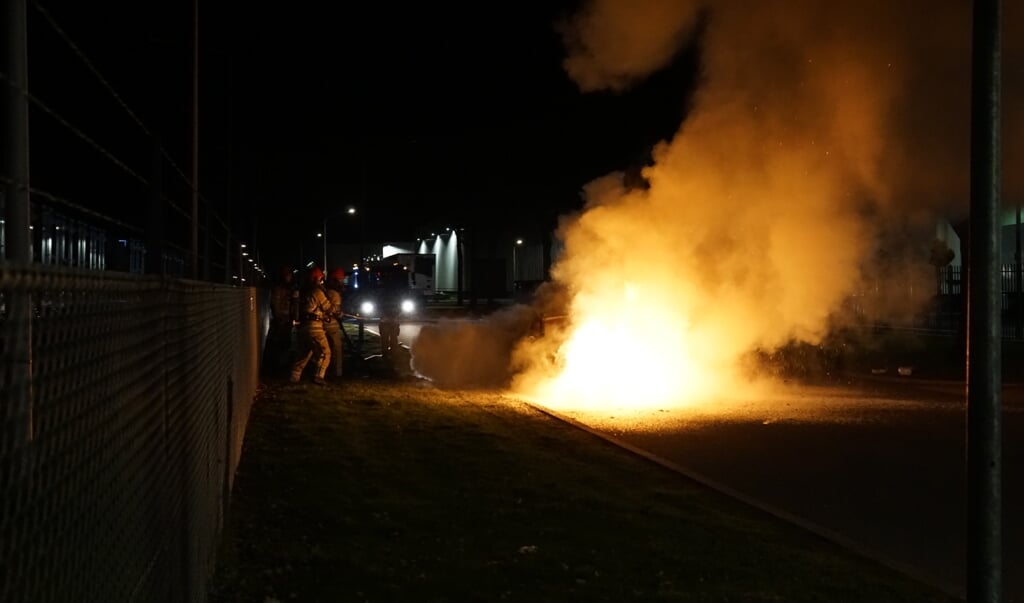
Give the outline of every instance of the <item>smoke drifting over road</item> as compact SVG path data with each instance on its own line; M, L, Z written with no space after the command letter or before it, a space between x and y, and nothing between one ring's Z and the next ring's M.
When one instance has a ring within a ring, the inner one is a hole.
M525 306L515 306L496 313L483 320L450 319L422 327L412 346L412 368L419 375L430 379L440 386L451 387L507 387L511 376L510 367L512 349L516 342L528 332L536 316L531 309Z

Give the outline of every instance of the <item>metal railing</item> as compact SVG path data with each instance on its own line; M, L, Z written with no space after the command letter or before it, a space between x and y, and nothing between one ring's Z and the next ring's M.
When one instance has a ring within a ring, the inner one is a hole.
M255 289L165 278L34 265L22 267L0 262L0 418L0 601L204 601L248 417L258 380L261 302Z
M865 324L912 327L953 333L963 329L966 287L961 266L953 265L935 269L935 285L915 289L901 282L889 290L868 287L848 298L846 310ZM1002 333L1005 338L1024 339L1024 266L1014 263L1008 263L1001 266L1001 291ZM915 313L898 317L886 316L884 312L877 309L887 305L887 298L897 299L902 307L918 308Z

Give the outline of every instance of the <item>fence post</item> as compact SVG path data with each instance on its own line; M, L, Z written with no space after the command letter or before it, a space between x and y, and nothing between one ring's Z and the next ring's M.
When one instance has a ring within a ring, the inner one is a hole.
M231 268L232 252L231 254L232 244L232 234L230 229L225 223L224 265L224 283L227 285L231 285L231 275L232 273Z
M147 237L145 260L145 274L163 274L163 236L162 173L162 156L159 138L154 134L151 139L152 153L150 188L150 201L147 227L146 231Z
M1024 273L1022 273L1021 208L1019 200L1016 205L1015 249L1014 258L1014 293L1013 297L1014 301L1013 305L1014 309L1013 317L1015 322L1015 336L1018 340L1024 338L1024 295L1022 295L1022 281L1024 281Z
M5 160L4 171L10 179L4 206L5 259L26 267L32 260L30 224L31 218L29 190L29 140L27 33L27 0L5 0L6 37L4 67L9 80L5 88L6 105L5 126ZM16 425L15 442L30 442L34 436L32 397L32 296L30 291L9 291L6 303L7 320L4 321L5 359L12 387L7 412L11 416L20 416L24 419Z
M970 264L968 289L967 420L967 522L966 595L969 603L1002 601L1002 517L1001 376L1002 271L1000 262L1001 126L1001 0L976 0L973 4L971 113L970 238Z

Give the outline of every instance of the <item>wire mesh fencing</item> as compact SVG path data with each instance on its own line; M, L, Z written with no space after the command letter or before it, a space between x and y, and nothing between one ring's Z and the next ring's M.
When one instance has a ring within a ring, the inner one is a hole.
M0 403L0 601L204 601L258 376L260 304L257 290L201 282L33 265L21 268L0 262Z

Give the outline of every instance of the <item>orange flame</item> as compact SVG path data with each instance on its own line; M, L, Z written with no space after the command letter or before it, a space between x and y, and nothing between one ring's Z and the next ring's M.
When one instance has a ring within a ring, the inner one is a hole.
M632 283L601 293L579 294L572 302L572 322L562 331L548 335L545 339L523 343L517 351L518 358L533 366L517 380L517 389L549 407L560 410L635 411L639 412L690 405L719 394L732 378L733 372L715 359L720 358L714 344L688 321L680 308L686 307L648 286ZM543 367L537 365L536 358L546 358L549 362Z

